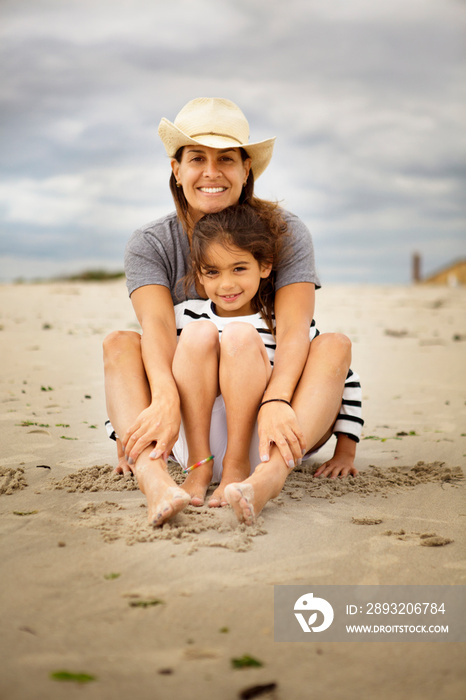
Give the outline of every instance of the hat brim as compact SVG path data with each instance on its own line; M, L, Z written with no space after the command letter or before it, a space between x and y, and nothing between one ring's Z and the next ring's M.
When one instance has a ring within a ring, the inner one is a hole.
M168 156L172 158L174 157L179 148L189 145L201 145L213 148L243 148L251 159L251 167L255 180L261 175L268 165L272 157L275 140L275 137L258 142L252 143L240 143L233 138L226 135L210 134L201 135L199 138L193 138L189 136L182 131L174 124L165 118L162 118L158 128L159 135L163 143Z

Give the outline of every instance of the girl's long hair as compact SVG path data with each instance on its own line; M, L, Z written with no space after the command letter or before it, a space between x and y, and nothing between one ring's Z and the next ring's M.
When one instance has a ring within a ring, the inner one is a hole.
M203 267L209 264L208 248L214 243L218 243L227 248L233 246L250 253L260 265L272 265L272 270L269 276L260 280L259 289L250 303L254 312L260 313L270 331L274 336L274 312L275 280L277 267L289 253L286 243L287 227L280 214L277 206L257 207L251 202L229 206L222 211L205 215L194 226L191 243L191 269L184 281L186 290L190 289Z

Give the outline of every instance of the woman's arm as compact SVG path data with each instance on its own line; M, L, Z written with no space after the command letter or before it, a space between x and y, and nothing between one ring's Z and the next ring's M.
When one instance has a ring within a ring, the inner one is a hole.
M279 398L291 401L307 360L310 346L309 331L314 312L315 288L313 283L294 283L281 288L277 291L275 300L276 336L277 341L274 362L274 369L262 401ZM258 418L260 445L260 457L262 461L268 461L270 444L275 442L287 465L292 466L301 459L305 447L304 438L295 414L285 403L272 402L265 405L260 409Z
M168 455L177 439L180 425L180 407L179 396L172 372L172 363L177 341L174 309L170 291L162 285L148 285L136 289L130 297L142 330L141 347L142 357L150 389L150 405L141 412L136 420L129 428L123 438L125 453L133 462L148 445L155 442L154 458L164 454Z

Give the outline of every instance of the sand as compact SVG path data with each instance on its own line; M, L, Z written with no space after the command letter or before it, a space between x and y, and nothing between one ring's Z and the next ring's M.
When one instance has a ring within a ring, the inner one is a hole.
M346 332L353 340L353 364L363 382L365 426L357 457L358 477L333 481L313 478L313 471L333 452L330 444L291 474L280 497L268 504L252 528L237 524L231 509L188 508L161 529L149 529L144 498L131 478L113 474L116 457L113 443L106 439L101 344L109 330L138 328L123 282L69 283L0 286L1 407L0 518L2 569L2 613L0 697L10 700L150 698L272 698L276 700L390 698L418 700L463 698L466 693L465 646L457 643L276 643L273 634L273 585L362 584L464 585L466 581L465 506L466 407L465 402L466 288L337 286L318 291L316 317L320 330ZM177 481L181 478L178 467L169 465Z

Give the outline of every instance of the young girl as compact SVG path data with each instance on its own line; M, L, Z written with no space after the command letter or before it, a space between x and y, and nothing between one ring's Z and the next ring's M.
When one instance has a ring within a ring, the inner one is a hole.
M275 269L289 253L286 230L277 226L271 228L270 223L252 206L239 205L205 216L194 227L191 245L192 270L185 282L187 289L193 282L201 284L208 300L190 300L174 306L179 339L173 362L173 373L181 400L182 425L179 438L173 449L174 456L188 475L182 487L190 494L192 505L202 505L207 486L212 482L220 482L207 504L212 507L228 505L229 499L241 521L251 522L255 514L249 504L236 507L235 500L244 500L244 488L239 485L250 476L259 460L259 446L256 428L256 421L262 398L272 373L275 347L274 290ZM356 376L350 371L345 392L353 395L345 397L341 413L333 431L338 433L338 440L347 439L357 442L362 421L348 419L348 406L350 413L360 412L360 386ZM310 341L319 334L313 320L310 330ZM351 462L345 473L357 474ZM303 443L301 449L303 456L311 446ZM288 463L288 469L295 466L295 461Z

